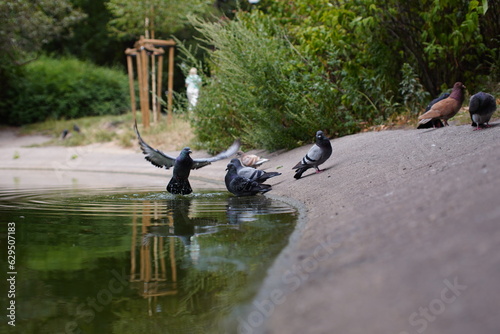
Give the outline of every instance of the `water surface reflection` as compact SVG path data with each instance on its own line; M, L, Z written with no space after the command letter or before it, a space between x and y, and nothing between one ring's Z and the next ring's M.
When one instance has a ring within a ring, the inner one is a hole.
M128 190L111 190L52 189L38 192L8 190L0 191L0 207L2 235L2 246L8 221L16 224L16 259L17 281L15 333L232 333L228 319L238 314L238 308L253 297L271 261L285 245L295 223L295 209L281 202L262 196L236 198L225 192L206 192L177 197L163 192L136 192ZM2 247L2 261L6 260L6 247Z

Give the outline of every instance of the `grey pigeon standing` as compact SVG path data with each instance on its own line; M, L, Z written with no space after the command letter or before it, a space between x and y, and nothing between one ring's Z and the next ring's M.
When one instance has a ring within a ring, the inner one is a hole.
M231 160L231 163L235 165L238 175L249 179L256 182L261 183L265 182L268 179L282 174L278 172L264 172L266 171L256 169L252 167L244 167L241 163L239 159L235 158Z
M331 144L329 139L324 136L323 132L320 129L316 134L316 142L310 149L307 154L303 157L301 161L295 165L292 169L297 169L294 178L296 179L300 179L303 173L307 170L311 168L315 168L317 173L321 171L318 166L322 164L330 157L332 153L332 149Z
M189 147L186 147L182 150L177 158L168 155L159 150L153 148L143 141L137 129L137 124L136 122L134 128L138 138L141 149L145 155L145 159L149 161L156 167L168 169L173 166L173 175L167 186L167 191L173 194L180 194L184 195L192 193L192 189L189 182L190 170L201 168L213 162L230 157L238 151L240 144L238 140L235 141L228 150L224 151L213 157L202 159L192 159L190 155L192 153Z
M491 117L496 110L496 101L494 97L490 94L482 92L478 92L471 97L469 104L469 111L471 118L472 122L471 126L476 126L476 131L482 128L479 126L486 124L484 127L489 127L489 122Z
M238 175L236 167L232 162L227 165L227 172L225 178L225 184L228 191L237 196L250 196L255 195L259 193L264 193L272 190L271 185L263 184L251 180L245 177Z

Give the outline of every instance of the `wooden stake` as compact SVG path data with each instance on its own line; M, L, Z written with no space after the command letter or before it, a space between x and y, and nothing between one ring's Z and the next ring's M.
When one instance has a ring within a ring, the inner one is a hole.
M172 46L170 47L169 48L169 56L168 77L168 113L167 122L170 123L172 122L172 103L173 91L174 61L174 47Z
M142 88L143 84L143 80L142 61L142 56L141 52L138 52L136 56L136 64L138 77L139 95L139 99L141 112L141 114L144 108L143 105L144 105L143 92Z
M161 104L160 102L162 94L162 82L163 62L163 56L161 53L158 57L158 79L157 84L158 88L157 101L157 107L158 119L160 119L161 113Z
M153 122L155 125L158 120L157 110L157 106L156 75L156 59L154 53L151 56L151 87L152 85L151 94L152 109L153 117Z
M134 72L133 68L132 55L127 55L127 64L129 81L129 85L131 104L131 108L133 116L133 119L136 120L136 102L135 97L134 76Z
M160 119L161 115L162 80L163 66L163 55L165 51L157 46L169 47L168 80L168 88L167 105L168 111L167 122L172 122L173 104L173 87L174 65L174 51L175 41L171 40L162 40L154 39L154 30L152 30L152 39L142 36L134 45L134 49L127 49L125 53L129 56L135 55L137 58L137 72L139 87L139 93L140 105L142 116L142 122L145 129L149 128L150 124L151 102L152 104L153 118L154 122ZM133 82L133 67L131 59L127 59L127 63L129 70L129 84ZM133 111L135 104L135 92L131 89L131 99L133 106ZM152 71L149 73L149 59L148 52L153 54L151 61ZM150 75L151 81L152 92L150 96L149 85ZM134 118L136 118L136 114L134 110ZM147 26L150 22L145 22ZM149 30L145 35L149 35Z
M150 124L150 115L149 92L149 87L148 58L147 53L144 47L141 51L141 62L142 62L141 66L143 75L142 86L142 91L141 100L144 101L142 108L143 124L145 129L149 128Z

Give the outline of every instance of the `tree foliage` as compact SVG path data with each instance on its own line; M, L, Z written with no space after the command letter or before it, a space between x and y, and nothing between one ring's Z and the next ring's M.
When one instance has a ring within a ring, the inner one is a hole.
M120 37L127 38L133 37L137 38L142 35L151 38L168 38L172 33L181 28L187 22L185 17L189 14L200 14L206 12L208 8L213 7L213 2L206 0L193 0L189 1L177 0L166 1L162 0L132 1L130 0L111 0L105 4L108 9L113 15L113 19L109 21L108 27L110 32Z
M9 57L3 60L18 64L22 64L33 59L42 48L46 44L53 38L68 32L68 29L75 23L85 17L85 14L73 7L70 1L66 0L18 0L12 1L0 0L0 38L0 46L3 54Z
M235 20L212 23L197 21L193 22L203 36L202 41L210 51L206 62L210 64L206 82L193 121L200 140L208 142L210 147L220 149L224 135L242 136L248 145L274 149L294 147L311 138L318 129L322 129L332 136L347 134L364 126L383 122L393 114L407 111L417 114L427 103L430 97L451 86L456 81L463 81L472 92L479 89L490 80L498 80L499 56L498 24L489 21L499 17L498 1L432 0L423 1L383 0L330 1L326 0L307 0L283 1L262 0L254 11L240 12Z

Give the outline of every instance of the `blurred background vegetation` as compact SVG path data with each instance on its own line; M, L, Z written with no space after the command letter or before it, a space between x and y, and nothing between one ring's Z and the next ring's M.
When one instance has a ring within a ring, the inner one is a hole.
M177 42L175 80L176 112L190 122L196 138L192 144L215 152L230 144L234 137L241 137L246 148L257 147L272 150L292 148L310 142L319 128L332 137L354 133L373 126L414 120L432 98L449 89L456 80L464 82L470 95L482 89L498 95L500 91L500 1L430 0L423 1L411 0L296 0L292 1L264 0L252 5L248 1L218 0L169 1L155 0L140 2L126 0L19 0L0 2L0 77L0 116L3 123L18 125L50 119L126 113L129 108L124 50L129 47L142 35L163 39L175 38ZM191 113L185 110L184 77L191 66L197 67L204 83L197 107Z

